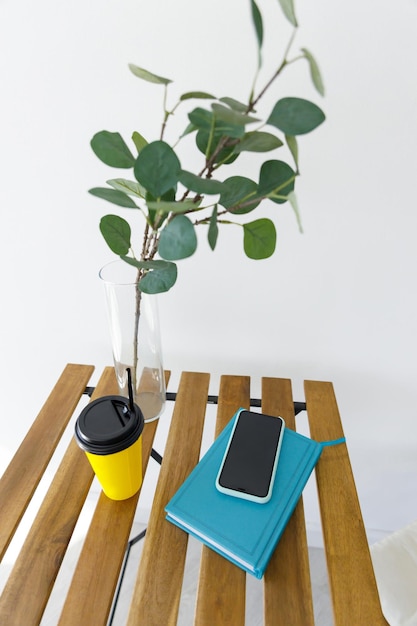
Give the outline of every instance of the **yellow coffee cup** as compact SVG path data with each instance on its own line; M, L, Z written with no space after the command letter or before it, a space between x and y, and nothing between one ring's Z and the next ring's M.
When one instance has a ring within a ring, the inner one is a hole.
M119 396L105 396L89 403L80 414L75 425L75 438L79 446L84 450L105 494L113 500L121 500L129 498L139 491L142 484L142 433L144 425L144 418L142 412L138 406L126 398Z

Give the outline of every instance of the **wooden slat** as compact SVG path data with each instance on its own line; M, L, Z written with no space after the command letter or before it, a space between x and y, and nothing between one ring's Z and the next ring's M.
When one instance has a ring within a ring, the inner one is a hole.
M49 462L67 424L77 405L94 370L93 366L68 364L65 369L6 470L0 482L0 560L2 559L7 548L41 478L46 467Z
M0 614L7 626L36 626L40 621L73 531L93 478L93 472L84 453L72 439L36 517L14 566L0 600ZM113 381L108 371L100 379L92 398L106 394Z
M265 626L313 626L314 618L306 531L302 498L298 504L281 538L265 572L264 581L265 607L264 606ZM295 420L291 384L289 379L262 378L262 411L267 414L280 416L284 418L287 427L295 430Z
M335 622L335 626L352 626L352 624L365 624L375 626L388 626L381 609L369 549L346 444L342 443L337 445L325 448L316 467L316 473L323 530ZM344 436L341 422L332 384L324 382L305 381L305 391L311 436L318 441L330 441Z
M198 461L207 398L209 374L183 373L180 385L132 602L128 625L173 626L177 621L188 535L165 520L164 506ZM316 471L326 552L336 626L356 624L388 625L382 614L363 522L346 445L340 444L324 449ZM0 620L9 626L36 626L40 620L94 474L83 453L72 440L30 531L0 599ZM4 552L22 516L93 371L91 366L68 365L0 482L0 554ZM101 495L77 568L61 618L61 625L101 626L106 623L138 497L116 503ZM265 626L310 626L313 622L304 517L300 501L279 543L265 574ZM231 624L244 625L246 573L208 548L203 548L195 621L196 626ZM311 434L318 442L344 437L332 384L306 381L305 390ZM216 427L216 437L240 405L249 409L249 377L222 376ZM295 426L290 381L265 378L262 391L264 412L283 415L288 427ZM113 368L106 368L92 398L117 392ZM146 426L143 437L145 469L158 421Z
M245 598L246 576L245 572L206 546L203 546L195 618L195 626L215 626L228 625L239 626L245 624ZM216 437L221 432L239 407L250 408L250 378L245 376L222 376L220 384L219 401L216 425Z
M60 618L59 625L98 626L107 624L114 594L116 588L140 493L140 491L131 498L121 501L110 500L102 493L95 511ZM142 470L145 477L146 470L159 420L145 424L142 442ZM112 367L114 389L107 392L117 394L118 390ZM166 383L168 383L170 373L166 372Z
M147 626L174 626L177 620L188 538L188 534L166 521L164 509L167 503L198 462L206 407L209 381L209 374L184 372L181 377L171 424L144 545L128 619L128 626L143 624Z

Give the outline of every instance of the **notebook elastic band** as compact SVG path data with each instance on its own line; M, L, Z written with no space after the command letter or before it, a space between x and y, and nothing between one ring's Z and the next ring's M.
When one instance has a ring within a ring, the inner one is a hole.
M338 439L322 442L321 443L322 446L332 446L344 443L346 443L346 441L345 437L343 437Z

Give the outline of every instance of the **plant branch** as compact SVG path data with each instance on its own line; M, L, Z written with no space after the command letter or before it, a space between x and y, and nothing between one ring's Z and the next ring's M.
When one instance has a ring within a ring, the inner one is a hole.
M271 78L260 92L256 98L252 100L252 96L251 96L247 111L248 113L254 110L254 108L259 101L277 78L281 73L286 66L293 61L288 61L287 57L294 40L297 30L296 26L293 31L284 53L283 59L280 65L276 71Z
M160 138L162 142L165 131L167 123L167 121L170 115L170 113L167 109L167 85L164 85L164 96L163 101L164 117L161 129Z

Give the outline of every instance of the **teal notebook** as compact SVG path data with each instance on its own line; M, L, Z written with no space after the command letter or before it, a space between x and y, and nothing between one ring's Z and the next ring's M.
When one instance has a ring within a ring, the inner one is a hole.
M269 502L261 504L223 494L216 489L215 481L233 426L235 415L166 506L167 519L204 543L237 565L258 578L262 578L269 560L280 537L320 456L324 445L286 428L284 434L272 496Z

